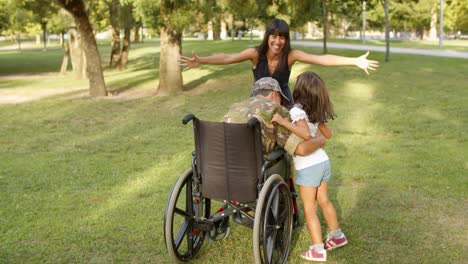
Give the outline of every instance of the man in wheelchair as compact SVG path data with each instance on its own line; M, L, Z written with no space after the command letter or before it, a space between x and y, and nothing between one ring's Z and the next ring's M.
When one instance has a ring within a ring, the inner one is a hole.
M248 100L234 104L224 117L224 121L228 123L245 123L255 116L261 123L261 127L263 148L263 152L265 156L274 151L277 145L285 149L291 155L305 155L313 152L325 144L327 139L318 131L314 138L305 141L288 130L282 126L272 123L273 114L278 113L284 117L289 118L289 112L285 107L281 105L281 95L285 100L289 100L282 92L278 82L274 79L270 77L264 77L255 82L252 91L252 95Z

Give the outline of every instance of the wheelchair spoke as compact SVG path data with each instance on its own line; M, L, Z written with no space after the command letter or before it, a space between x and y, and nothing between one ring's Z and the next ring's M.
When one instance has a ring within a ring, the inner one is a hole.
M190 215L185 211L181 209L177 208L175 208L174 212L186 218L190 218L189 219L193 217L194 216Z
M188 221L184 221L179 231L175 240L174 241L175 248L178 249L182 243L184 237L186 236L189 225Z
M286 208L283 208L283 210L281 210L281 212L278 218L278 223L281 223L279 224L286 222L284 221L288 218L289 214L289 213Z
M275 252L274 251L274 250L276 246L276 234L277 234L276 230L273 230L273 232L271 232L271 235L267 237L266 245L267 257L269 261L267 262L270 263L271 263L271 261Z
M278 189L276 189L274 194L273 195L273 200L271 206L271 213L273 217L272 222L275 222L272 224L278 224L278 220L279 206L279 198Z

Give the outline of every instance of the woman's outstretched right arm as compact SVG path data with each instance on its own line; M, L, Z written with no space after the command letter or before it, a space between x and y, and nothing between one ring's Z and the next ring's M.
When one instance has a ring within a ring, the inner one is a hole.
M254 65L258 57L258 54L255 48L250 48L238 53L224 54L224 53L212 55L204 57L198 57L192 50L192 57L181 56L180 59L181 66L185 66L185 70L186 69L197 67L202 64L217 65L223 65L237 63L242 62L247 60L251 60Z

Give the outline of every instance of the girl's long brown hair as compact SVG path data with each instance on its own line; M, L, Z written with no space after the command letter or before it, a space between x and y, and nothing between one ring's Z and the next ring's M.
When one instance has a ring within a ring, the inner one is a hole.
M329 119L334 119L336 116L334 112L332 103L330 99L324 82L316 73L308 71L303 73L298 76L293 93L294 103L302 105L302 109L306 112L310 122L314 123L319 122L325 122Z

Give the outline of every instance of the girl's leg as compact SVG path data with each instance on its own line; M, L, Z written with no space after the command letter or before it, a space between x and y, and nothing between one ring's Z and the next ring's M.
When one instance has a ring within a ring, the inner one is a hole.
M318 188L317 195L317 199L318 203L322 210L322 212L327 223L328 227L330 231L334 231L338 229L339 228L336 211L328 196L328 182L322 182L322 183Z
M325 247L327 250L331 250L335 248L342 247L348 243L346 236L344 235L339 227L337 217L336 210L331 202L328 197L328 183L324 181L318 189L317 196L317 200L322 210L322 212L329 228L330 232L327 237Z
M320 223L316 212L317 208L316 203L317 191L318 187L311 187L299 185L299 190L302 202L303 202L305 219L312 240L312 244L321 244L323 243Z

